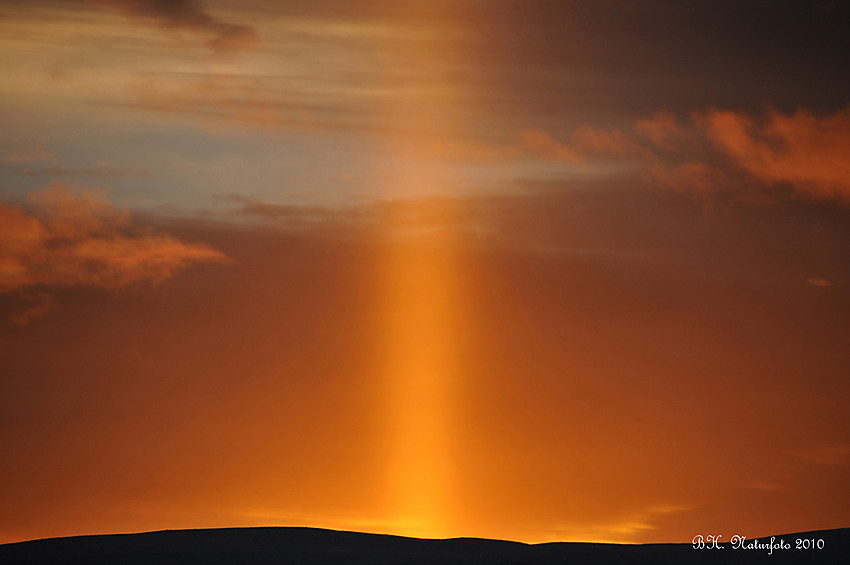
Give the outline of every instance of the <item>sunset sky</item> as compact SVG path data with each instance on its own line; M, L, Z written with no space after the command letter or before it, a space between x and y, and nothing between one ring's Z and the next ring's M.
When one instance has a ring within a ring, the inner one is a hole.
M836 1L274 0L0 0L0 543L67 535L258 525L307 526L431 537L477 536L525 541L686 542L699 533L754 536L850 526L850 4Z

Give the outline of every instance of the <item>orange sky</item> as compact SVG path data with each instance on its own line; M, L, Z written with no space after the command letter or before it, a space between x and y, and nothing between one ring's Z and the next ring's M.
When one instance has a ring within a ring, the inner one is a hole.
M850 359L850 184L850 91L837 50L850 20L841 5L631 2L363 2L193 2L0 2L0 115L0 543L62 535L208 527L299 525L432 537L471 536L540 541L683 542L702 532L760 536L849 525L850 422L846 416ZM806 39L805 46L787 46L789 30Z

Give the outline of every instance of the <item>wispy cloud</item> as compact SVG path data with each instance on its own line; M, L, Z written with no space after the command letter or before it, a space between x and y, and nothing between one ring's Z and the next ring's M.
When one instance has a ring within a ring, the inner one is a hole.
M62 178L73 177L86 178L100 180L113 180L123 178L148 178L153 175L148 169L130 169L111 166L101 166L82 168L70 168L62 166L51 165L37 168L30 167L18 169L18 173L22 175L33 176L47 176L55 178Z
M14 150L5 152L4 156L0 160L3 164L13 165L46 162L54 159L54 154L40 144L35 144L37 145L27 148Z
M566 524L559 527L552 533L551 539L562 541L580 541L593 540L598 543L634 543L635 539L656 528L654 524L660 517L676 514L693 509L684 505L659 505L637 511L627 516L621 516L619 520L603 523L594 523Z
M141 108L173 114L193 116L208 121L213 126L219 123L230 123L264 131L279 130L285 127L303 127L311 123L310 113L305 106L281 96L280 93L264 88L260 78L240 77L225 75L210 75L199 77L169 77L176 80L166 80L161 77L146 76L135 78L126 85L123 94L127 103Z
M259 220L276 222L290 227L293 222L298 225L315 220L331 221L340 219L342 213L331 209L317 206L299 206L252 199L236 194L229 194L216 198L222 202L237 206L231 211L241 215Z
M800 451L797 453L800 458L807 462L821 465L842 466L850 465L850 445L844 444L832 444Z
M170 33L187 32L199 38L205 46L215 52L234 52L257 47L263 42L257 30L250 26L224 21L212 15L196 0L86 0L89 4L105 8L124 15L132 20L151 25Z

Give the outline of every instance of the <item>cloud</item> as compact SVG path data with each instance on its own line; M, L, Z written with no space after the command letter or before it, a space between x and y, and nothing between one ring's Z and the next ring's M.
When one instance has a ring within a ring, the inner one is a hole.
M645 155L646 150L618 129L604 130L585 126L576 130L571 139L571 144L575 153L579 156L607 157L626 158Z
M831 280L824 278L809 278L807 280L808 284L812 285L812 286L825 288L833 286L833 284Z
M20 175L35 176L66 177L79 177L103 180L113 180L123 178L148 178L153 175L148 169L136 169L122 168L104 165L88 168L68 168L60 166L50 166L35 168L22 168L17 171Z
M654 166L649 172L650 177L661 184L685 192L691 192L706 197L731 188L738 184L735 180L730 178L727 172L720 168L697 160L691 160L680 164L667 162Z
M415 141L411 144L417 152L425 156L453 162L484 164L494 164L519 161L524 159L541 161L576 163L584 160L576 149L554 138L547 132L539 128L531 128L520 131L515 138L503 143L459 138L430 139L423 143Z
M811 197L850 199L850 107L819 119L808 111L801 109L791 115L784 115L772 110L762 121L738 112L714 111L703 116L699 123L715 146L729 156L735 164L757 178L769 183L788 183L798 191Z
M797 452L797 453L804 461L821 465L844 466L850 465L850 445L842 444L830 445L822 446Z
M510 162L525 159L569 163L574 164L586 161L587 156L612 155L622 156L631 153L636 146L617 130L610 132L587 127L582 127L574 133L569 143L557 140L551 134L540 128L531 128L520 131L514 140L504 144L466 140L457 140L453 142L442 140L425 146L423 151L426 155L459 161L482 163Z
M19 326L23 326L27 325L31 322L42 318L58 308L57 302L54 296L47 292L37 292L35 293L24 293L22 298L25 303L24 309L13 313L11 317L12 322Z
M188 32L199 36L206 47L217 53L239 51L258 47L262 42L260 35L253 27L223 21L207 13L200 4L193 0L88 0L89 4L105 8L124 15L133 20L138 20L168 32Z
M28 210L0 203L0 293L11 293L39 286L90 286L114 289L138 283L163 281L180 269L194 263L225 261L224 255L205 244L183 242L169 235L148 230L134 230L128 212L115 208L91 191L74 191L66 184L55 182L47 188L30 196ZM20 319L24 323L49 310L42 299L34 312L21 314Z
M11 151L6 152L5 156L1 159L2 163L11 165L18 164L44 162L53 160L54 155L41 144L37 144L30 148Z
M574 132L568 143L559 142L541 130L523 134L523 145L532 149L535 155L553 160L581 161L592 167L612 162L645 172L654 181L680 190L708 194L723 192L778 194L784 187L805 198L850 200L850 106L832 114L819 117L802 108L790 115L771 110L761 117L725 110L714 110L692 113L687 120L679 120L670 112L661 112L650 118L637 120L629 132L581 127Z
M687 505L663 504L642 509L638 509L624 516L613 517L608 521L585 521L581 523L563 524L555 528L550 535L550 539L555 539L565 541L576 541L593 540L598 543L634 543L635 539L643 535L648 531L657 529L655 523L659 518L671 515L676 515L693 509Z
M281 223L289 227L310 225L318 221L328 221L339 220L342 215L341 212L318 206L298 206L252 199L236 194L229 194L218 197L219 201L237 206L232 212L254 219Z
M302 105L278 98L278 92L263 86L262 79L224 75L208 75L200 78L193 77L187 80L181 76L152 76L138 77L127 84L124 92L131 104L141 108L169 113L193 116L207 121L213 127L222 122L236 123L242 126L263 131L277 131L285 127L311 127L315 125L308 109Z
M549 134L542 130L538 129L532 129L521 132L520 139L520 147L533 155L557 161L575 161L579 159L579 154L574 150L568 146L552 138Z
M683 132L678 123L674 114L667 112L660 112L652 118L638 120L635 125L635 131L640 135L646 138L656 146L661 147L669 147L680 142Z

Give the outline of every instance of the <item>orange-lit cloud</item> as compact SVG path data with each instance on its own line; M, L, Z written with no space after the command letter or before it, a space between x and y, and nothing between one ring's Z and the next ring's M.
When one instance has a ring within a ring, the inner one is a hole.
M810 278L806 280L810 285L824 288L831 287L833 284L831 280L823 278Z
M635 130L637 134L647 139L654 145L658 147L669 148L675 148L680 145L683 135L683 130L680 128L675 115L669 112L660 112L651 118L638 120L635 124Z
M196 0L86 0L90 4L102 7L122 14L133 20L137 20L169 32L188 32L201 38L204 45L215 52L231 52L254 48L263 43L259 34L253 27L223 21L211 15Z
M523 135L524 144L533 149L536 155L555 160L614 161L645 171L657 181L680 190L709 194L719 192L757 192L787 186L800 196L816 199L850 200L850 107L819 118L803 108L788 116L774 110L763 116L753 116L740 112L717 110L692 113L688 121L680 121L670 112L661 112L651 118L635 121L631 132L625 133L618 129L603 130L583 126L576 130L568 143L561 143L540 130Z
M850 199L850 107L830 115L817 117L802 108L790 116L773 111L760 120L739 112L713 111L700 118L700 126L704 128L709 139L737 165L759 179L768 183L787 183L800 193L817 198L831 198Z
M602 157L627 158L642 157L646 155L646 150L618 129L606 130L585 126L576 130L572 136L571 144L577 154L589 157Z
M188 244L166 234L143 230L133 233L129 213L115 208L91 192L76 193L67 185L55 181L45 190L32 194L29 199L31 211L15 206L0 204L0 286L0 292L8 293L36 286L87 286L117 288L145 281L156 282L165 280L178 270L193 263L225 260L221 253L204 244ZM20 316L20 322L29 321L36 314L48 310L42 301L35 311Z
M579 155L576 151L564 144L557 141L544 131L539 129L532 129L521 132L520 139L520 147L533 155L558 161L575 161L579 159Z
M694 112L684 121L669 112L660 112L651 117L635 121L630 128L603 129L587 125L579 127L561 140L541 128L522 130L513 143L457 141L422 146L423 153L443 159L462 162L495 164L531 160L539 160L577 165L587 172L605 175L610 165L640 173L656 182L680 191L693 192L706 196L719 193L734 193L738 199L753 201L770 199L770 195L785 186L804 198L850 200L850 107L820 118L803 109L787 116L774 110L762 116L722 110Z

